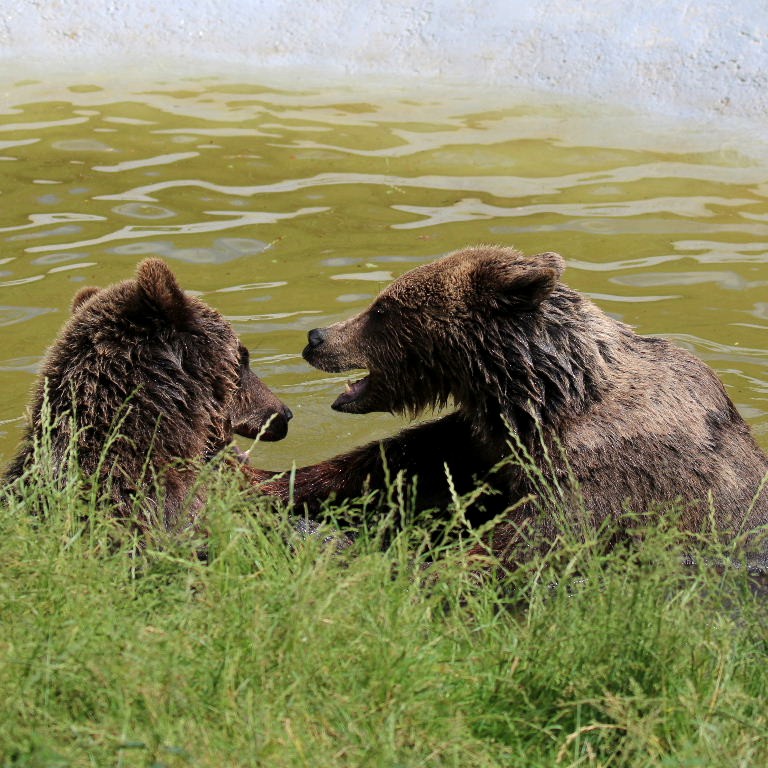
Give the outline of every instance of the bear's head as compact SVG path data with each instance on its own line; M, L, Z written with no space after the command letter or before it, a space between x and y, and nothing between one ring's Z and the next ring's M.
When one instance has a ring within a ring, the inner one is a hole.
M463 249L403 274L381 293L366 311L327 328L310 330L303 356L310 364L328 373L367 368L369 375L349 385L331 406L336 410L351 413L386 411L415 414L425 408L445 405L451 397L459 404L470 404L480 388L492 381L497 385L507 375L509 335L529 333L531 317L556 288L566 263L557 253L544 253L529 257L510 247L480 246Z
M74 385L75 410L90 410L95 402L102 403L98 411L108 417L111 408L117 413L125 401L133 400L136 412L130 422L144 420L147 428L165 432L162 423L181 431L183 422L207 440L207 455L225 446L234 434L269 441L285 438L292 413L250 368L248 349L241 343L228 321L217 311L199 299L184 293L166 263L153 257L139 264L135 279L102 289L85 287L73 299L71 319L51 351L42 371L50 386L63 395L63 387Z
M165 262L149 258L139 265L135 278L103 288L83 288L74 298L71 316L44 358L30 410L30 419L20 450L4 476L9 483L22 477L40 458L42 467L51 469L53 482L67 482L74 448L79 469L87 476L97 476L120 516L133 515L137 501L144 515L162 509L166 526L191 523L201 506L204 493L196 484L200 465L228 447L234 434L265 440L283 439L292 413L250 370L248 353L228 321L221 314L196 297L184 293Z

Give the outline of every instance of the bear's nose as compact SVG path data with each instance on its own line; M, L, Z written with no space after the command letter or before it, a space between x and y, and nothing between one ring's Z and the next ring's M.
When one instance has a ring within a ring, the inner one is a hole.
M292 411L286 406L283 410L283 415L286 420L286 421L290 421L293 417L294 415Z
M326 337L324 329L313 329L308 332L308 336L309 346L315 348L319 346L324 342Z

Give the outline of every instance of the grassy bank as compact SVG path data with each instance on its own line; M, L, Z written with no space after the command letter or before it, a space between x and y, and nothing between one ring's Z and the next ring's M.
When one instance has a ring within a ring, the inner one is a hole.
M768 764L768 610L739 570L682 569L678 537L669 531L646 531L642 542L606 555L595 542L565 545L503 578L483 578L463 555L472 542L426 544L428 521L411 524L382 550L383 522L339 556L317 536L302 541L289 521L255 505L224 479L210 504L209 561L201 563L194 539L154 544L138 559L110 543L110 525L74 493L38 489L49 512L44 520L27 514L28 498L0 506L0 752L3 766L576 766L751 766Z

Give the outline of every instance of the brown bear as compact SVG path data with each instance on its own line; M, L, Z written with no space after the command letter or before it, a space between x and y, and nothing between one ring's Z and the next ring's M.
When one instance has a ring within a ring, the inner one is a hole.
M30 419L19 452L5 474L8 483L23 477L40 458L51 466L54 482L64 482L74 455L83 475L95 478L119 517L132 517L140 528L158 524L170 530L190 525L203 502L195 485L201 465L227 447L235 434L267 441L283 439L292 413L250 369L248 352L225 317L202 301L183 292L166 263L153 257L139 264L135 278L104 288L82 288L73 299L72 314L45 356L32 401Z
M450 415L406 429L398 435L296 471L294 479L276 479L263 485L265 491L316 509L327 497L352 498L383 487L388 476L418 477L416 489L418 507L447 507L452 497L447 474L459 494L470 491L478 480L488 480L494 492L476 501L472 512L475 523L505 511L507 520L496 529L493 546L501 555L531 528L550 540L560 531L555 508L585 511L590 525L621 517L626 508L641 513L675 504L682 508L679 525L692 531L706 526L711 492L718 527L727 534L768 523L768 497L759 494L768 462L713 371L694 356L661 338L640 336L560 281L566 263L557 253L544 253L529 257L510 247L479 246L466 248L404 274L381 293L367 310L330 328L310 330L303 356L314 366L330 373L363 368L370 372L337 397L332 407L347 414L386 411L415 415L430 407L456 406ZM509 456L527 453L541 472L537 475ZM764 556L763 545L756 545L758 559Z

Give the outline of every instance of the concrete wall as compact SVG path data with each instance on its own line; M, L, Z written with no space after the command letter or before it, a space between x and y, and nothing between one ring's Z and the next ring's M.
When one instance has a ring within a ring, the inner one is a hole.
M760 119L768 115L768 0L433 0L89 0L0 0L0 62L17 69L34 61L56 65L107 58L137 62L174 59L227 62L263 68L292 68L317 74L430 79L446 82L517 86L654 109L671 114L720 114Z

